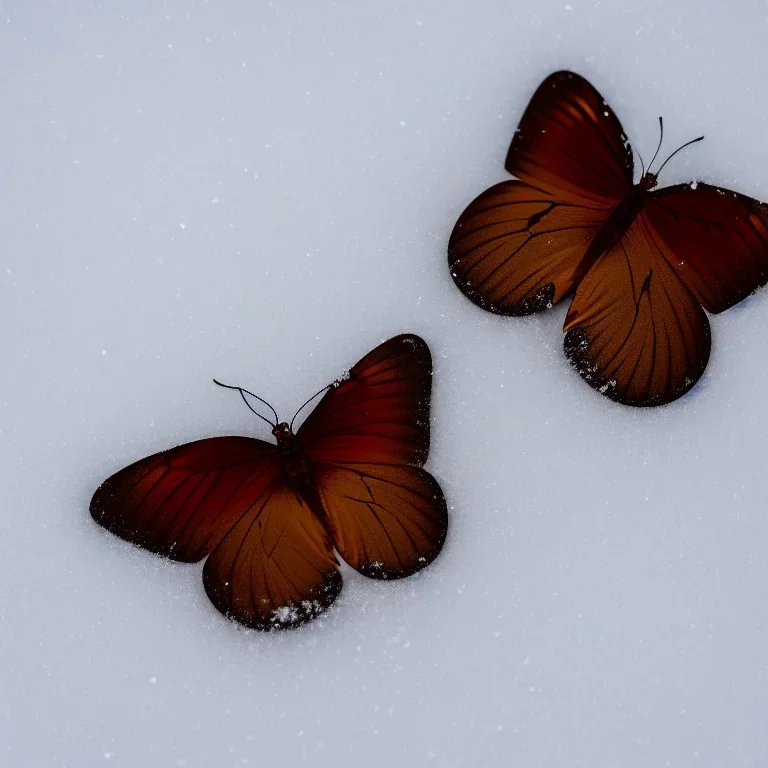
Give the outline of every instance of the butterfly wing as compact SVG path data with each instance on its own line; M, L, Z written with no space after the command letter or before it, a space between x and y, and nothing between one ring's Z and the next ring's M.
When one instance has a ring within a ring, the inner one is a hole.
M520 316L542 311L566 297L573 291L576 271L590 243L611 212L608 208L589 207L555 200L550 194L517 180L498 184L482 193L462 213L451 234L448 251L449 268L454 281L465 296L483 309L502 315Z
M365 575L380 578L397 578L409 575L429 564L441 550L447 531L447 507L440 485L422 467L428 456L432 363L427 343L415 335L400 335L377 347L352 368L347 379L330 389L299 430L297 436L312 466L312 474L337 549L346 562Z
M741 194L699 183L673 186L656 191L649 195L645 208L648 223L658 235L657 241L671 267L700 303L710 312L718 313L737 303L768 281L768 205Z
M428 347L420 337L408 334L395 337L375 348L353 367L346 378L332 386L298 430L298 438L310 457L318 461L339 464L364 460L383 464L408 464L422 466L427 460L430 439L429 418L432 375L432 361Z
M134 463L108 478L95 492L90 505L91 514L97 522L121 538L169 558L185 562L196 562L207 555L249 506L278 475L280 464L275 445L245 437L218 437L189 443L154 455Z
M121 538L177 561L194 562L208 556L203 573L205 589L213 603L221 612L245 625L261 629L296 626L309 620L331 604L340 591L342 583L330 539L321 521L311 512L306 501L287 476L276 445L243 437L218 437L191 443L145 458L110 477L95 492L89 510L96 521Z
M574 204L612 207L626 195L633 183L633 160L631 148L619 120L596 89L584 78L572 72L559 71L546 78L532 97L512 141L505 163L506 170L523 181L550 194L553 199Z
M246 626L263 630L293 628L315 618L334 602L342 588L342 579L329 534L305 495L295 488L287 476L278 476L248 508L206 560L203 571L204 587L213 604L224 614Z
M619 121L597 91L583 78L571 72L556 72L540 85L526 110L511 145L505 167L521 181L499 183L476 198L461 215L451 235L448 250L449 267L455 283L468 298L486 310L503 315L524 315L543 310L567 297L575 287L576 272L594 236L632 186L633 163L631 150Z
M710 332L708 320L697 299L679 279L663 255L662 246L643 211L615 246L598 259L579 284L565 321L565 352L572 364L589 384L612 399L628 405L649 406L671 402L689 390L701 376L708 361L710 349Z
M438 482L425 469L402 465L398 466L366 463L337 465L319 463L314 471L315 480L333 533L334 544L345 561L362 574L373 578L390 579L406 577L420 570L433 561L442 548L447 532L447 506Z

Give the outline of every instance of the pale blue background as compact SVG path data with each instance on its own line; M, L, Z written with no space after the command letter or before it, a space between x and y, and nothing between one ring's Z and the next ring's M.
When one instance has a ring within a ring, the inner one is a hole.
M657 115L665 115L668 151L703 132L708 139L678 156L664 171L663 185L697 177L768 199L768 6L763 2L510 2L226 2L10 0L0 6L0 266L2 577L0 592L0 764L16 768L289 766L598 768L768 766L768 529L766 522L768 423L768 292L713 320L713 356L704 378L690 395L665 409L632 411L592 392L569 367L561 351L563 308L531 320L496 318L475 308L455 289L445 265L446 242L458 214L476 194L501 179L508 142L532 91L549 72L567 66L590 78L613 107L647 160L657 143ZM172 565L117 540L94 525L86 509L95 485L116 469L150 452L203 436L236 433L267 437L267 429L231 394L212 386L212 376L257 390L285 415L383 339L406 330L423 334L436 358L431 469L450 499L451 527L445 551L425 573L394 585L350 575L336 609L305 629L276 637L240 630L220 617L203 595L199 566Z

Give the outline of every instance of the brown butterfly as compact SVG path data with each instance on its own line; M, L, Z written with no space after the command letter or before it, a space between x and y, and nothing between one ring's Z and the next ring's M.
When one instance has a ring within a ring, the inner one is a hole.
M462 213L449 239L448 258L451 274L464 295L485 310L504 315L526 315L544 310L574 294L565 322L564 353L588 384L617 402L639 406L661 405L679 398L697 382L707 365L712 341L706 311L719 314L768 282L768 206L751 198L699 182L655 190L658 173L679 148L653 173L643 167L640 180L633 185L633 154L620 122L594 87L577 74L561 70L551 75L538 87L519 124L506 159L505 169L520 180L502 182L481 194Z
M264 630L299 626L331 606L343 586L334 549L358 572L376 579L394 579L408 576L427 566L441 551L447 532L447 506L438 482L422 468L429 452L432 361L427 344L416 335L400 335L378 346L355 365L344 380L333 383L295 434L288 423L261 418L270 424L276 444L245 437L215 437L183 445L138 461L107 479L94 494L89 508L94 520L120 537L176 561L195 562L207 557L203 570L204 589L219 612L247 626ZM245 395L257 396L239 387L229 387Z

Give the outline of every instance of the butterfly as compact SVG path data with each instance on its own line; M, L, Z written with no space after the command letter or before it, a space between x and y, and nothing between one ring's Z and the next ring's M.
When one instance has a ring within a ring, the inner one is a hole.
M768 282L768 206L749 197L699 182L656 189L659 171L681 149L703 138L695 139L674 151L654 173L650 171L663 139L663 120L659 148L638 182L634 183L633 153L620 122L594 87L583 77L564 70L547 77L533 95L511 143L504 168L518 180L501 182L479 195L460 216L450 236L447 259L455 283L472 302L495 314L519 316L540 312L572 296L564 324L564 353L590 386L617 402L637 406L663 405L681 397L700 379L710 357L711 337L706 311L719 314Z
M316 617L333 604L343 586L335 551L355 570L374 579L394 579L408 576L427 566L441 552L448 526L446 500L438 483L423 467L429 452L432 361L428 345L416 335L400 335L378 346L355 365L344 380L336 381L306 401L326 392L295 434L288 423L267 419L250 406L246 394L272 407L248 390L222 385L236 390L256 414L271 426L276 443L240 436L215 437L185 444L140 460L108 478L92 495L90 514L101 525L123 539L176 561L196 562L204 558L203 581L207 595L220 612L243 625L262 630L296 627Z

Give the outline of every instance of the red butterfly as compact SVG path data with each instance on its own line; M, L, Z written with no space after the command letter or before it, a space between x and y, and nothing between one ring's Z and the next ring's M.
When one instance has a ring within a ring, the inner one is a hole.
M633 154L620 122L598 92L581 76L566 71L551 74L536 91L513 138L504 168L520 180L499 183L476 198L460 216L449 241L448 258L453 280L468 298L488 311L504 315L526 315L543 310L574 294L565 322L565 354L588 384L617 402L639 406L661 405L679 398L697 382L707 365L711 344L709 322L703 309L716 314L734 305L768 281L768 206L751 198L702 183L683 184L655 191L658 173L643 170L639 183L633 184Z
M120 537L176 561L195 562L207 557L203 570L204 588L217 610L247 626L265 630L298 626L317 616L333 603L343 586L334 549L358 572L375 579L405 578L428 565L441 551L447 532L447 507L440 485L422 467L428 457L432 362L427 344L416 335L400 335L378 346L352 368L347 379L333 383L295 435L288 423L268 420L277 444L246 437L216 437L179 446L136 462L107 479L93 495L89 510L96 521ZM234 386L245 399L246 390Z

